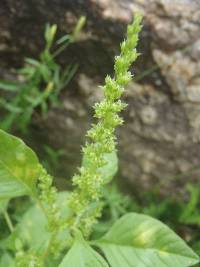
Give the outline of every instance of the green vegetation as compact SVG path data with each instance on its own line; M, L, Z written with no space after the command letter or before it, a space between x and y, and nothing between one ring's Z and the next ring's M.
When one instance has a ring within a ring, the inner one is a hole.
M132 76L128 70L138 56L136 49L141 28L141 15L136 15L133 23L128 26L127 37L121 45L121 54L115 58L114 77L107 76L103 87L104 99L94 107L96 122L87 133L88 140L82 150L83 154L82 166L72 180L74 188L72 192L58 192L53 185L53 179L39 162L36 154L19 139L0 129L0 211L6 231L0 231L1 236L0 247L0 267L79 267L130 267L134 266L153 267L189 267L199 262L199 257L181 238L166 225L150 216L139 213L141 209L139 204L121 196L114 188L109 189L108 187L117 171L118 164L115 129L124 122L117 114L127 106L120 99L124 91L125 85L131 80ZM192 189L191 200L185 210L181 213L180 220L186 223L196 209L198 194ZM56 167L59 155L48 149L47 150ZM151 215L157 212L154 206L150 206L148 210ZM198 219L198 214L196 214L195 224ZM14 201L16 205L8 205ZM194 223L194 219L188 223ZM19 196L21 200L18 204ZM13 212L12 207L16 207Z
M40 112L43 116L47 113L49 106L55 106L59 104L59 95L61 90L67 86L77 69L77 65L69 65L63 70L60 65L57 64L55 59L60 53L66 49L69 44L75 41L85 22L85 18L81 17L76 26L72 34L65 35L56 41L55 39L56 35L57 27L56 25L47 25L44 34L46 44L44 49L40 55L38 60L30 58L25 58L25 66L18 70L18 80L14 81L10 81L0 80L0 87L5 93L5 97L0 97L0 106L5 112L4 118L0 123L0 127L8 132L13 128L22 132L26 132L29 125L32 119L33 112L35 111Z
M97 225L95 225L94 237L96 238L108 231L108 230L115 221L125 214L129 212L134 212L143 213L156 218L168 224L173 230L181 235L183 239L187 240L192 248L200 255L200 212L199 208L200 202L200 188L197 187L191 184L188 184L187 189L187 199L183 202L179 199L172 198L168 199L163 199L159 194L159 192L153 191L146 193L140 193L139 196L128 196L119 191L115 184L112 184L104 188L103 195L103 199L104 205L103 214L100 220Z

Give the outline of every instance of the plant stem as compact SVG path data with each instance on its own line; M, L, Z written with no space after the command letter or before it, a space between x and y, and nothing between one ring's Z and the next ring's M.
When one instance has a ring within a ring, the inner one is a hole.
M9 229L11 233L14 231L14 227L10 217L6 209L3 213L5 220Z
M56 233L54 233L56 232L52 233L52 235L50 239L47 247L43 254L42 253L41 258L42 262L45 262L45 260L48 256L50 252L51 246L56 236Z

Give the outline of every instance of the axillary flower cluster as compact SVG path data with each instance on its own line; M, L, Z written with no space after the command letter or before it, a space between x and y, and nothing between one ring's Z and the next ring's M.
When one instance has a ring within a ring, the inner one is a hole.
M86 237L88 236L94 223L101 214L102 207L101 196L102 187L107 183L99 170L108 163L107 162L104 155L111 153L116 152L116 141L115 130L117 126L123 124L123 120L118 114L127 106L120 99L124 91L124 87L131 81L132 76L129 70L130 66L137 58L139 54L137 53L136 48L138 41L138 35L141 29L141 21L142 17L140 15L136 15L133 23L127 27L127 39L122 42L120 55L115 58L114 70L115 70L114 78L107 76L105 80L105 85L103 86L104 98L100 103L95 104L94 109L95 113L94 117L97 118L97 123L93 125L91 129L86 133L89 140L82 149L83 157L87 159L87 164L82 164L82 166L79 170L79 174L76 174L73 178L73 183L75 189L70 198L70 205L73 211L73 215L71 224L73 229L80 229Z

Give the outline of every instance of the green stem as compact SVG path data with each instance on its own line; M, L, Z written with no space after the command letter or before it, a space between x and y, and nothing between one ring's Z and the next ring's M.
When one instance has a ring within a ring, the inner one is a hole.
M9 229L11 233L14 231L14 227L12 223L11 219L7 211L5 210L3 213L5 220Z
M47 248L41 256L42 263L43 262L45 262L45 260L48 256L50 252L51 246L53 242L56 237L56 232L52 233L52 235L49 241Z
M49 241L47 248L41 256L40 260L43 262L45 262L45 260L49 254L50 252L50 250L52 243L56 236L56 232L53 232ZM48 216L45 208L42 202L39 198L36 198L36 200L39 206L46 218L48 223L49 223L48 220Z

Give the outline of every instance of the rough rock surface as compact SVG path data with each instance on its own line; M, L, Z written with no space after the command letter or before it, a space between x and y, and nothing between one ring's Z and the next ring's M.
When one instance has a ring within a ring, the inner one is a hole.
M97 85L102 84L105 74L112 72L113 57L117 52L119 42L123 37L127 23L131 20L133 14L137 11L144 13L144 25L139 49L142 54L134 68L135 76L135 82L131 84L127 90L125 98L129 105L128 109L124 112L125 124L118 130L119 142L119 154L121 162L120 172L124 182L131 184L133 189L142 190L149 190L156 184L164 195L181 193L183 185L192 180L200 181L200 60L200 22L200 0L94 0L52 0L48 1L42 0L29 1L1 0L0 7L0 55L2 72L5 68L20 66L23 56L35 56L41 48L43 43L41 36L46 21L57 23L62 32L71 31L77 17L84 14L87 16L87 26L78 43L70 47L66 53L60 60L63 63L79 61L80 65L76 78L62 95L63 106L57 109L51 110L47 119L43 121L36 119L33 127L32 134L38 147L43 144L44 140L56 147L66 148L67 155L63 161L63 167L69 178L79 161L80 146L83 142L85 132L92 120L92 106L95 101L101 98L101 92Z

